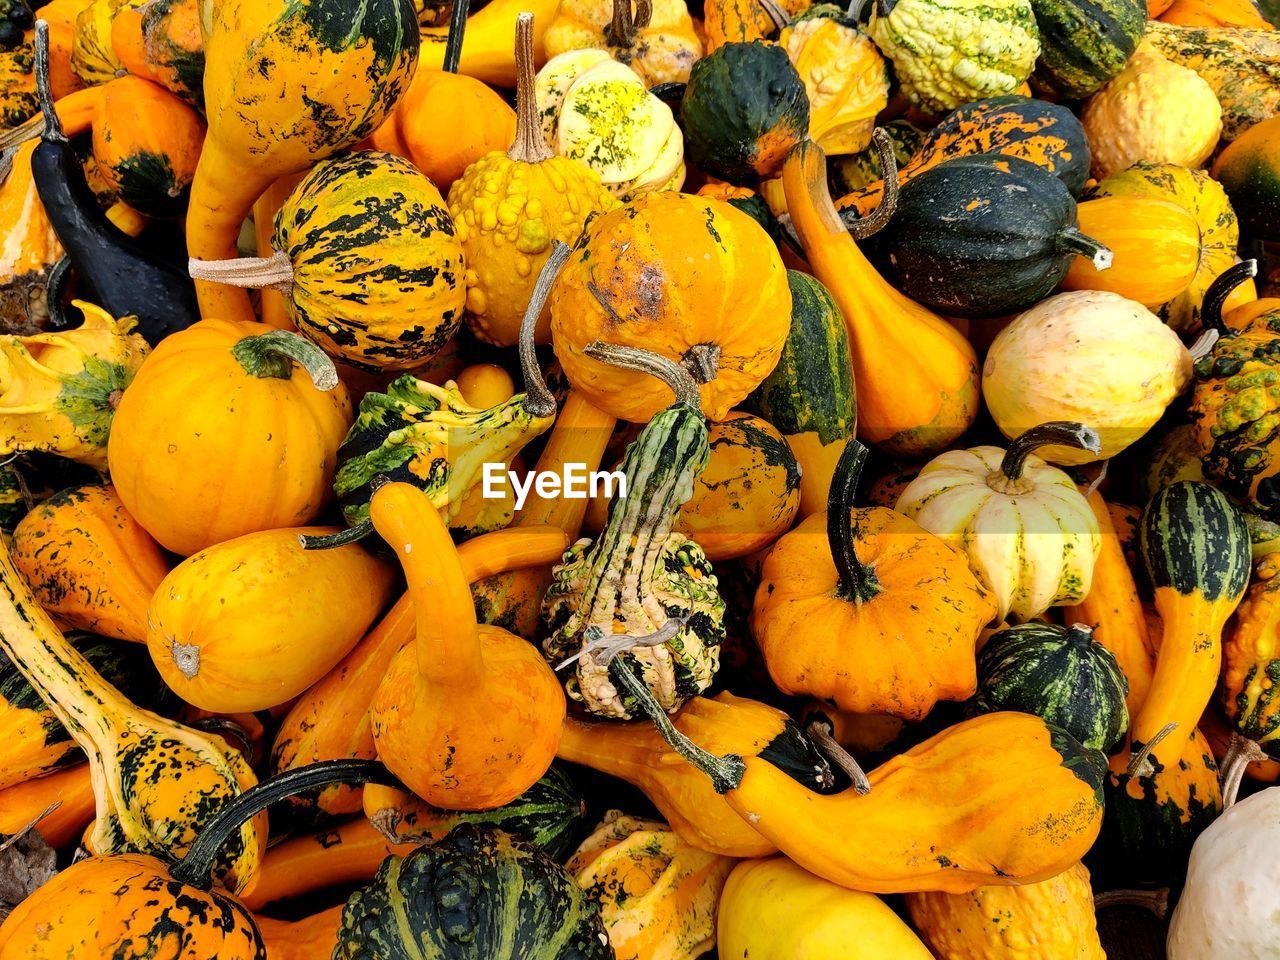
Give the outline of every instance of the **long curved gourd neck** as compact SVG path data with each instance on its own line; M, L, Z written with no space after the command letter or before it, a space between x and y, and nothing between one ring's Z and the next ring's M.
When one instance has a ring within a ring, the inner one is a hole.
M586 766L594 770L634 782L634 778L643 776L654 768L644 759L651 751L650 732L640 724L627 724L584 721L570 715L566 717L557 753L558 758Z
M566 399L537 463L536 472L563 475L567 463L582 464L587 472L598 470L617 420L595 407L577 391L572 391ZM528 500L517 521L518 526L546 524L562 529L572 540L577 538L584 521L588 500L565 497L542 497L531 489Z
M1098 434L1091 428L1077 422L1063 421L1050 421L1028 429L1013 441L1006 451L999 468L988 476L987 483L996 492L1013 496L1031 493L1035 484L1024 476L1027 459L1036 450L1047 445L1060 445L1096 454L1101 453L1101 443Z
M792 149L784 163L782 179L792 226L809 262L818 270L820 263L830 268L847 265L850 259L880 286L885 284L854 242L872 236L886 226L896 209L899 192L896 161L891 137L880 127L873 132L872 142L884 173L884 191L877 209L867 217L846 223L836 209L829 192L826 157L821 147L809 140L803 141Z
M431 686L446 687L479 683L484 668L470 586L444 521L427 495L408 483L389 483L374 491L369 513L375 529L393 549L402 566L416 610L416 650L420 677Z

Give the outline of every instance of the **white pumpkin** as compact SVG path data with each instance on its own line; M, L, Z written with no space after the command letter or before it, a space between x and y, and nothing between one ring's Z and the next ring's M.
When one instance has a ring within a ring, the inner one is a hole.
M1159 420L1169 403L1191 384L1192 357L1175 332L1144 306L1109 291L1075 291L1052 296L1017 317L993 342L983 367L983 395L991 415L1005 436L1015 438L1041 422L1070 421L1087 424L1099 434L1102 448L1097 453L1056 445L1039 450L1041 458L1058 464L1078 464L1115 456L1145 434Z
M1102 539L1097 521L1088 503L1069 476L1030 452L1047 443L1097 448L1097 436L1079 424L1047 423L1025 433L1006 451L992 445L945 452L929 462L899 496L895 509L967 556L972 570L994 595L999 607L995 620L1030 620L1054 605L1077 603L1087 595Z
M1191 854L1185 887L1172 918L1167 944L1168 960L1280 960L1280 787L1271 787L1233 805L1197 838Z

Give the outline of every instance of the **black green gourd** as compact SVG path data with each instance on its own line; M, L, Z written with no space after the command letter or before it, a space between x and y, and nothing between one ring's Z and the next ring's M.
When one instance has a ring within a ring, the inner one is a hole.
M1087 97L1119 74L1136 48L1147 22L1147 9L1143 0L1031 0L1040 35L1041 51L1033 78L1033 83L1060 98L1076 101Z

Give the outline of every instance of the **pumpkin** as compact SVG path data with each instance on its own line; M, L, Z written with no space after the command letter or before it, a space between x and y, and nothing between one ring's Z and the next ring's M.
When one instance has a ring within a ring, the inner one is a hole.
M1249 236L1272 241L1280 236L1276 223L1280 216L1280 161L1275 152L1275 139L1280 132L1280 117L1271 117L1249 128L1223 150L1213 164L1212 175L1224 188L1234 209L1240 212L1244 229Z
M152 658L169 686L186 701L206 710L228 713L256 711L286 703L324 676L359 640L389 599L394 581L391 569L354 544L327 551L306 551L299 541L299 534L318 531L304 528L256 532L203 549L176 567L158 587L148 609L146 641Z
M1078 623L1066 628L1033 621L996 632L986 641L978 655L978 689L973 705L978 711L1019 710L1040 716L1048 722L1065 730L1085 746L1106 752L1116 745L1129 725L1125 700L1129 687L1113 653L1092 637L1092 628Z
M113 51L111 41L112 22L120 9L126 6L140 7L146 0L92 0L80 10L76 17L71 56L71 66L79 78L88 86L100 85L114 79L122 68Z
M625 815L611 809L593 833L585 839L565 865L567 871L600 907L601 917L616 960L692 960L715 946L717 908L725 882L736 863L735 859L699 850L681 840L666 824Z
M677 509L692 497L694 481L709 459L708 433L694 379L678 364L643 350L596 343L588 346L587 356L632 371L647 372L673 389L677 402L654 416L628 448L619 469L626 479L626 494L611 502L603 532L594 540L579 540L556 568L542 605L542 649L550 661L574 668L565 683L568 696L593 714L629 720L640 713L635 696L619 688L618 673L641 676L644 692L669 713L710 686L718 667L725 606L705 555L697 543L672 530Z
M1152 21L1148 27L1144 38L1173 62L1193 70L1206 82L1216 95L1222 110L1222 137L1229 142L1254 125L1280 112L1280 90L1273 80L1280 58L1280 38L1274 30L1183 26Z
M406 483L389 483L375 491L371 505L371 521L402 562L417 612L417 640L394 656L370 706L370 722L379 757L419 796L436 806L451 810L486 809L514 800L547 771L558 743L565 707L558 680L532 646L499 628L477 625L467 580L436 506L425 493Z
M1175 333L1141 305L1107 291L1078 291L1053 295L1022 314L998 334L988 352L983 368L982 391L988 409L1004 436L1014 438L1042 421L1065 420L1084 423L1096 431L1102 444L1098 451L1052 446L1041 454L1053 463L1075 464L1113 457L1146 433L1160 418L1167 406L1188 386L1191 373L1192 358Z
M160 84L186 102L199 109L204 107L204 42L200 21L200 0L148 0L139 7L126 6L118 11L112 24L111 41L114 55L131 73Z
M1130 727L1129 773L1141 775L1168 765L1180 755L1198 719L1213 696L1221 664L1223 627L1245 594L1251 563L1248 531L1238 510L1213 486L1193 481L1180 481L1156 493L1143 512L1141 547L1163 627L1155 671L1148 695Z
M257 199L278 177L302 170L373 133L408 85L417 61L420 38L412 6L405 0L364 0L355 8L333 8L324 0L229 0L201 6L205 17L205 108L210 128L196 173L186 225L189 256L205 260L234 259L240 226ZM196 284L202 317L241 322L254 319L247 294L238 288L202 281Z
M465 293L465 257L442 197L430 181L409 162L391 154L363 151L344 154L317 164L287 198L276 216L272 257L227 261L191 261L191 275L200 279L246 286L272 286L284 292L287 314L294 325L336 359L371 372L397 371L425 364L450 340L461 324Z
M537 75L535 87L536 105L545 142L560 157L577 160L596 171L610 193L624 200L648 192L679 189L685 178L683 135L669 104L647 90L644 80L630 68L615 61L604 49L571 50L549 61Z
M587 960L603 960L613 955L597 907L561 866L546 855L499 830L464 824L439 843L423 847L405 857L388 857L371 884L348 897L333 960L374 960L428 950L447 960L497 960L508 955L517 943L522 957L535 960L574 956ZM413 910L413 924L405 926L406 909Z
M93 128L94 156L106 185L124 202L149 216L174 217L183 213L205 136L205 124L192 108L161 87L141 78L125 76L105 84Z
M65 848L82 835L95 816L95 799L88 765L83 763L67 769L16 784L0 792L0 833L11 835L18 833L38 819L34 828L49 846L56 849Z
M945 320L898 292L877 273L845 228L829 197L824 153L814 143L799 144L788 157L782 177L792 224L807 255L814 276L827 288L845 320L852 355L860 433L865 439L893 455L918 456L944 448L967 429L978 411L977 361L972 345ZM893 163L888 137L879 140L886 169ZM891 200L880 216L885 220L893 210Z
M92 485L66 488L36 507L16 526L11 546L14 565L26 579L36 599L62 629L79 629L130 642L145 642L147 630L147 608L157 587L169 572L170 565L159 546L126 510L113 487Z
M1192 215L1176 203L1155 198L1118 196L1097 198L1081 204L1077 209L1081 230L1111 251L1112 258L1106 270L1099 270L1093 257L1081 256L1074 257L1061 286L1068 290L1106 290L1143 304L1153 311L1184 292L1196 277L1202 258L1200 229Z
M1085 261L1108 276L1113 256L1105 239L1090 232L1091 224L1077 228L1076 203L1063 183L1039 165L1016 157L980 155L949 160L911 179L899 192L896 210L880 241L904 294L949 315L965 317L1003 315L1030 307L1052 292L1066 276L1073 262ZM1193 227L1190 216L1173 207Z
M1169 59L1148 40L1141 43L1122 72L1086 102L1080 117L1092 150L1092 171L1099 180L1141 161L1176 164L1193 168L1201 166L1214 150L1222 132L1222 109L1211 87L1193 71ZM1180 117L1180 122L1168 123L1170 116Z
M1253 0L1176 0L1160 15L1159 20L1164 23L1188 26L1221 28L1225 27L1258 30L1274 30L1273 26L1266 20Z
M794 17L810 7L810 0L782 0L772 3L761 0L704 0L702 13L707 53L713 52L729 42L745 43L770 38Z
M1199 259L1194 277L1185 290L1156 311L1172 327L1181 333L1196 333L1201 325L1201 306L1208 288L1216 277L1234 264L1239 240L1239 229L1235 213L1222 186L1206 172L1172 164L1138 162L1126 170L1108 176L1095 187L1094 195L1100 197L1130 196L1162 199L1178 204L1193 216L1199 228ZM1247 291L1239 288L1228 301L1227 310L1241 302ZM1145 270L1154 271L1161 265L1144 258L1141 265Z
M1101 545L1096 518L1071 478L1033 453L1048 446L1097 453L1100 438L1093 430L1075 422L1049 422L1024 432L1005 451L989 446L947 452L931 460L901 494L895 508L966 555L977 577L995 595L995 623L1008 618L1023 622L1038 616L1051 606L1078 601L1089 592L1094 563Z
M1280 734L1280 717L1277 713L1273 676L1280 653L1277 649L1276 596L1280 583L1276 578L1280 556L1271 553L1255 567L1254 580L1239 607L1235 618L1222 638L1224 664L1218 690L1218 697L1228 722L1239 735L1253 742L1270 756L1276 749L1274 742ZM1230 784L1233 775L1243 771L1225 769L1225 781Z
M208 319L167 338L149 358L120 402L107 455L113 480L125 509L165 548L185 556L217 543L251 532L307 523L328 499L338 446L350 422L350 400L329 359L299 334L273 330L260 324Z
M471 165L449 190L449 208L466 261L466 306L468 327L482 339L505 347L518 342L520 322L538 276L556 240L573 244L591 213L615 205L596 172L577 160L554 156L541 137L533 82L532 21L520 20L515 42L520 66L517 95L518 114L515 137L506 153L495 151ZM534 342L549 342L549 317L540 315ZM498 219L491 213L501 205L519 212Z
M1078 863L1053 878L1026 885L982 887L963 895L932 892L907 895L906 903L913 924L940 960L1048 960L1052 958L1079 960L1107 960L1097 932L1093 894L1087 869Z
M8 242L0 256L0 322L11 333L36 334L47 325L49 314L46 291L51 272L65 252L40 202L31 171L31 156L36 144L31 142L14 149L9 174L0 185L0 220L7 232Z
M809 104L809 136L830 154L847 154L865 150L870 144L877 114L887 106L889 86L887 65L872 41L855 20L845 16L842 8L829 4L818 4L787 25L779 35L778 43L787 53L804 84Z
M1071 100L1082 99L1095 92L1122 71L1141 39L1147 18L1144 0L1031 0L1041 44L1041 52L1033 77L1035 84L1057 96Z
M792 296L792 324L777 365L747 400L747 406L773 424L781 433L800 467L800 518L825 509L832 476L844 446L856 427L856 400L847 334L841 310L824 286L810 275L789 269L787 277Z
M870 23L870 33L883 54L893 62L896 76L907 99L927 112L940 113L983 98L1014 93L1031 75L1041 49L1035 15L1030 0L1004 0L988 5L976 5L955 0L934 3L927 0L876 0Z
M26 451L43 451L102 468L109 436L123 391L132 383L148 352L146 342L133 331L136 322L131 318L116 320L100 308L82 301L73 301L85 319L74 329L26 336L0 336L0 414L4 414L4 429L0 433L0 454L6 455Z
M751 629L775 684L786 694L816 696L840 709L862 713L884 713L912 720L922 719L939 700L965 699L975 690L974 651L980 632L995 613L995 599L969 571L963 557L903 515L881 508L853 509L853 497L867 449L851 439L832 479L829 510L809 517L776 544L765 559L751 615ZM917 612L925 614L918 622L911 619Z
M696 63L681 101L680 116L689 158L702 170L732 183L751 183L777 174L789 150L810 130L810 104L804 83L783 47L758 41L747 43L726 43Z
M517 65L511 41L520 12L528 12L534 15L533 52L536 61L543 62L546 58L543 40L546 28L558 10L559 0L490 0L478 11L467 18L467 29L459 52L458 71L496 87L511 89L517 86ZM451 35L455 32L448 23L435 26L425 26L419 31L422 45L419 64L422 69L443 69ZM445 5L432 3L433 9L443 12Z
M412 597L405 594L339 664L301 696L282 721L272 749L271 769L278 773L324 760L374 758L375 748L368 715L369 706L392 658L415 637L415 610ZM528 566L546 566L561 556L569 543L564 533L556 528L530 526L476 537L458 546L458 556L469 581ZM336 815L353 813L362 809L359 791L337 783L318 795L295 801L295 808L319 807L323 812Z
M824 960L856 941L862 960L931 960L932 955L905 923L879 897L843 888L813 875L784 857L743 861L730 874L721 899L717 921L719 957L730 960Z
M688 82L691 67L702 55L702 47L684 0L660 0L656 3L627 0L569 0L561 4L543 37L548 59L568 51L589 48L606 48L613 58L633 69L649 87L670 82Z
M720 420L752 391L776 364L787 335L792 302L780 254L753 219L723 201L675 193L647 194L592 221L551 294L552 330L556 355L574 389L601 411L642 424L670 402L671 389L660 380L593 360L584 349L597 338L622 345L645 348L692 367L698 379L702 407L709 419Z
M37 603L14 566L7 548L0 547L0 580L4 586L0 608L0 648L35 689L90 760L98 815L87 843L96 854L145 853L167 860L183 854L220 807L256 782L247 761L217 736L186 728L135 706L104 679L58 630ZM265 822L245 820L234 833L235 837L218 858L217 872L221 883L232 892L244 888L253 878L265 840ZM0 941L0 957L4 954L3 940L14 925L6 922Z

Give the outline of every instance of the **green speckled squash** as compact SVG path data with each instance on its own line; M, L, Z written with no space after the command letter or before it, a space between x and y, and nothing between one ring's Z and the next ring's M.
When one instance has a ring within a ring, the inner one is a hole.
M1147 20L1145 0L1031 0L1040 34L1041 53L1032 81L1060 98L1075 100L1087 97L1121 72L1140 40Z
M978 691L972 705L981 712L1011 710L1035 714L1049 723L1062 728L1086 746L1106 752L1118 742L1129 724L1126 703L1129 685L1113 654L1092 638L1092 629L1078 624L1065 628L1041 622L1029 622L995 633L978 654Z
M612 960L613 954L596 905L562 867L544 854L500 831L466 824L457 828L443 840L402 857L388 857L371 884L348 898L332 960L515 960Z
M695 64L682 100L680 113L687 157L703 170L732 184L751 184L776 174L790 148L808 135L809 103L804 84L783 48L757 40L750 43L727 43Z

